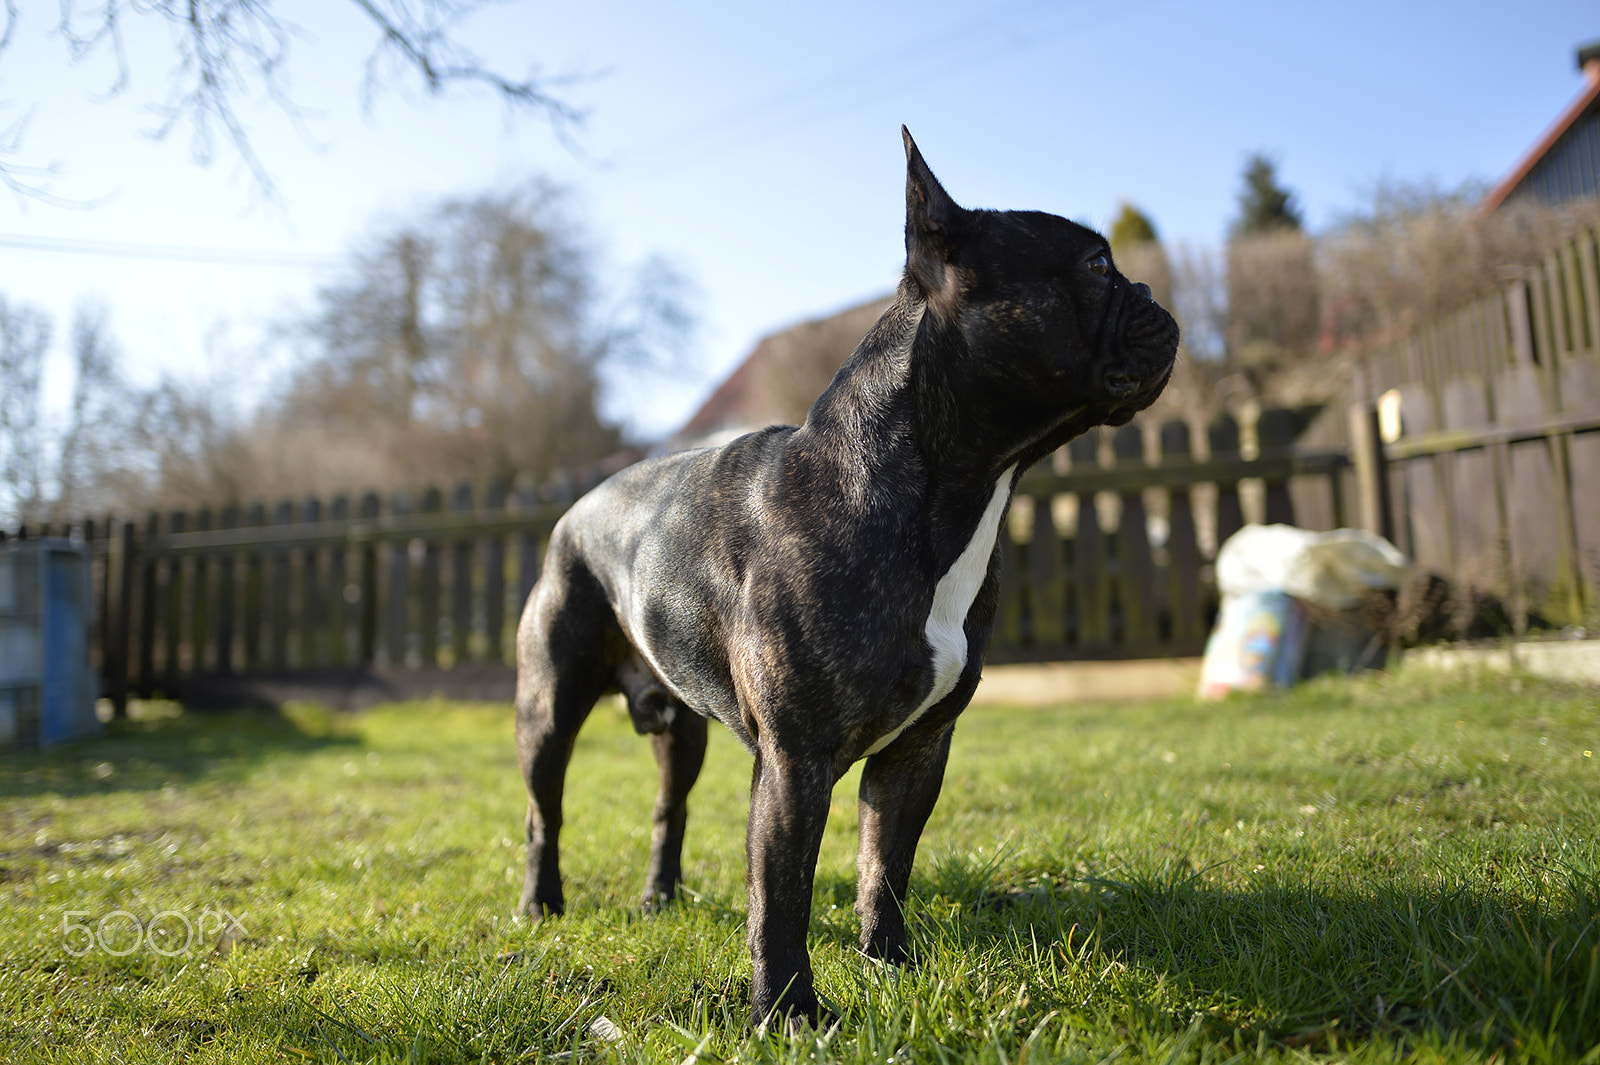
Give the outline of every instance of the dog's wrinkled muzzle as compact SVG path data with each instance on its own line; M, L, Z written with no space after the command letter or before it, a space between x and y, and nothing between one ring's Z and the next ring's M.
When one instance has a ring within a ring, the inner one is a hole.
M1096 365L1101 392L1116 406L1118 416L1126 412L1125 420L1154 401L1171 376L1177 350L1178 328L1170 314L1156 303L1148 286L1118 277L1113 283L1101 324L1096 346Z

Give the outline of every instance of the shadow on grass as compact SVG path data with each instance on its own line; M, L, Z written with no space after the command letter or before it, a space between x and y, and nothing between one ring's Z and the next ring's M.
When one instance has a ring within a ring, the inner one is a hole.
M101 737L39 750L16 752L0 756L0 798L24 798L45 794L69 796L150 790L207 778L237 778L267 758L283 754L307 753L332 746L357 745L357 737L341 734L335 720L312 712L291 716L274 709L201 714L183 713L173 708L158 708L146 719L111 723Z
M919 936L953 936L964 950L990 943L1037 943L1063 964L1090 973L1113 967L1152 992L1164 981L1205 1014L1208 1026L1232 1030L1248 1044L1259 1034L1294 1047L1326 1049L1343 1041L1385 1036L1403 1044L1421 1040L1582 1056L1600 1044L1600 881L1591 870L1557 869L1545 897L1533 901L1470 890L1407 890L1380 884L1368 888L1263 881L1240 891L1210 887L1191 874L1060 881L1046 876L995 891L992 868L945 863L920 888L961 905L950 921L917 930Z

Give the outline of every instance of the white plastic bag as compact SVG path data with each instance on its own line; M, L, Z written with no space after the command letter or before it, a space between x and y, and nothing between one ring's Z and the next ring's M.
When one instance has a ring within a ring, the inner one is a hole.
M1217 584L1224 597L1262 591L1280 591L1323 607L1339 610L1355 607L1369 590L1400 588L1409 570L1409 562L1388 540L1353 528L1316 533L1286 525L1247 525L1221 546L1216 563Z

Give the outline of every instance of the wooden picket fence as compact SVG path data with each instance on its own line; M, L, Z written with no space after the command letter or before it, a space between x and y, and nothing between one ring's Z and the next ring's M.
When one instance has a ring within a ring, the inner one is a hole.
M201 702L233 703L304 690L338 700L357 688L388 697L429 692L509 698L515 626L552 528L576 492L475 491L464 485L451 494L351 498L149 516L138 522L104 520L30 534L66 534L89 542L95 557L95 653L107 694L116 700L162 693ZM1249 519L1332 528L1351 521L1350 460L1344 450L1305 451L1292 445L1302 413L1270 410L1242 426L1228 416L1200 432L1178 422L1085 436L1023 478L1002 546L1006 556L1002 600L991 662L1198 654L1217 608L1211 565L1217 546Z
M1515 627L1594 624L1600 617L1600 256L1600 234L1586 229L1517 277L1404 339L1363 357L1347 400L1382 409L1389 494L1385 502L1396 544L1424 567L1491 594L1506 602ZM1311 435L1327 444L1346 444L1345 423L1335 416Z
M1268 410L1249 426L1251 440L1244 444L1237 420L1223 416L1197 437L1188 424L1175 421L1156 427L1126 426L1103 438L1083 436L1022 479L1002 546L1005 553L1001 606L989 662L1150 657L1199 654L1215 617L1218 599L1212 568L1217 548L1248 521L1293 524L1318 530L1340 527L1356 518L1351 459L1345 449L1310 450L1294 446L1305 417L1296 410Z
M480 499L464 485L447 500L438 490L383 499L373 492L357 500L281 502L269 512L263 506L150 516L142 523L103 523L110 536L96 546L102 676L113 699L161 693L206 702L254 699L262 689L303 686L312 691L359 686L380 675L398 695L421 690L404 682L409 673L452 694L499 693L512 660L516 619L534 581L548 536L571 500L493 489Z

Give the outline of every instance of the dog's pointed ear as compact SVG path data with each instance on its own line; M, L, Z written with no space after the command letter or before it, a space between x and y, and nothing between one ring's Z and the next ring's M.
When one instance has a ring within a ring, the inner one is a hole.
M949 268L954 262L961 221L966 212L950 198L927 165L906 127L901 126L907 158L907 210L905 234L908 271L930 301L946 291L954 279Z

